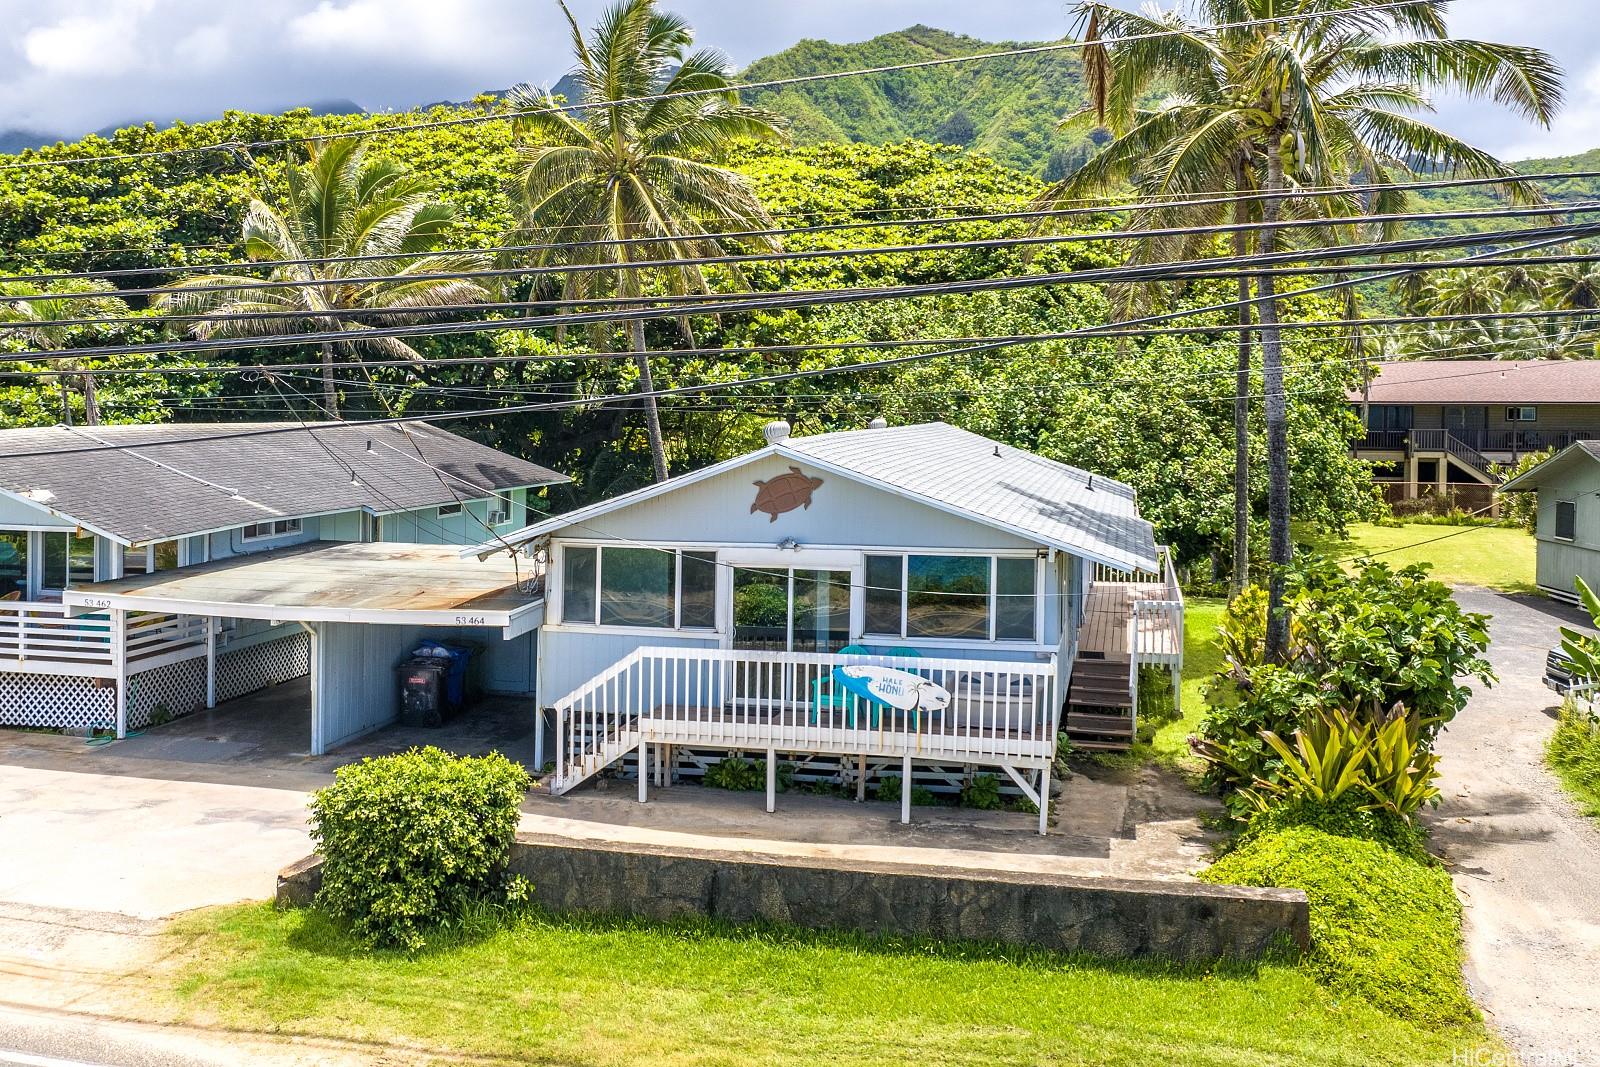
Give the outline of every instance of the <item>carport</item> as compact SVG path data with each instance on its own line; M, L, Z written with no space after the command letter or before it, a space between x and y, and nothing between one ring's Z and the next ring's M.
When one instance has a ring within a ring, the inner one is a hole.
M429 637L464 636L482 643L489 688L532 693L534 642L532 635L544 618L542 583L532 561L506 555L464 560L456 547L389 543L324 543L230 558L213 563L70 588L63 597L72 614L111 610L183 614L206 619L206 707L216 706L218 655L224 633L223 620L259 620L270 626L299 626L310 634L311 754L317 755L398 719L398 687L393 666L421 641Z

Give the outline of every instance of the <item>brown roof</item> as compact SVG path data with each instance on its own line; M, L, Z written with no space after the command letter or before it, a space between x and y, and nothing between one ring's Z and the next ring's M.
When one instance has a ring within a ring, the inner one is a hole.
M1376 404L1477 404L1600 403L1600 360L1422 360L1380 363L1367 399ZM1348 394L1353 403L1364 400L1360 388Z

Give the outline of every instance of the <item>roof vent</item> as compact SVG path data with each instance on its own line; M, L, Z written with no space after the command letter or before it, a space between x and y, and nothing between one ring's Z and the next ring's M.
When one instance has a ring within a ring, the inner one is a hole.
M777 445L790 437L791 427L787 421L778 420L769 423L764 427L763 432L766 442L770 445Z
M882 416L877 416L868 423L868 429L878 430L888 428L888 421Z

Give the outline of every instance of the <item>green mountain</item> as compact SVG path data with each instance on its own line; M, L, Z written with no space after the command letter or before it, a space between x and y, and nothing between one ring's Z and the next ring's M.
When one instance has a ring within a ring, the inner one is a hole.
M1081 64L1074 52L1055 52L979 62L956 64L747 92L746 100L788 116L797 143L837 142L884 143L915 139L959 145L985 154L1019 170L1054 179L1069 172L1090 156L1094 146L1085 134L1059 132L1059 121L1084 103ZM1026 47L1016 43L991 43L921 25L852 45L806 39L780 53L756 61L739 75L742 82L760 82L834 71L869 68Z

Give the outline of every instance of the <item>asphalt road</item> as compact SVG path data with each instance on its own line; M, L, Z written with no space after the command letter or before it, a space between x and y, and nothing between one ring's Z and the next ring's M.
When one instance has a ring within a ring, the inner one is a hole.
M1581 612L1540 598L1506 596L1463 586L1455 594L1463 609L1492 615L1490 658L1501 680L1494 688L1477 692L1440 739L1443 802L1431 815L1435 849L1448 861L1465 908L1469 982L1486 1015L1528 1064L1600 1066L1600 825L1580 814L1542 763L1543 746L1553 730L1556 696L1542 685L1545 654L1558 640L1558 626L1587 623Z

